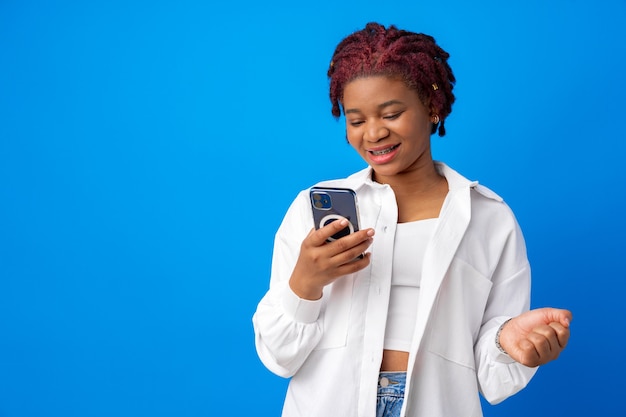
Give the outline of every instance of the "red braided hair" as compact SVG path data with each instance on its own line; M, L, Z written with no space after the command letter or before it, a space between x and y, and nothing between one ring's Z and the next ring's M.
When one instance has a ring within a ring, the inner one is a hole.
M434 38L428 35L401 30L392 25L387 28L377 23L368 23L365 28L353 33L342 40L335 49L327 74L330 82L330 98L332 105L332 114L338 118L341 113L341 102L345 85L356 78L381 75L403 80L409 88L416 90L423 104L430 109L432 115L439 116L440 124L433 124L432 134L438 130L439 137L445 135L444 123L452 108L455 98L452 91L456 79L447 61L450 55L437 45Z

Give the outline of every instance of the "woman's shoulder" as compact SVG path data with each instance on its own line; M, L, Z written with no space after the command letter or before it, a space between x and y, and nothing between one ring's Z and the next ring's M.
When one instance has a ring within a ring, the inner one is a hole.
M515 217L511 209L500 195L488 187L475 180L470 180L465 177L447 165L441 162L437 162L438 169L446 178L451 189L456 189L469 187L470 193L472 217L474 222L481 221L488 222L501 222L514 224L516 222Z
M503 203L503 198L501 197L495 192L486 186L480 183L476 180L470 180L449 166L442 162L436 162L437 170L447 179L450 190L459 189L464 189L468 186L472 192L472 198L480 198L482 197L498 203Z
M497 202L502 202L504 201L502 197L495 192L489 188L481 184L477 183L471 188L475 191L481 196L491 200L493 200Z
M489 225L496 226L506 229L513 229L517 227L517 220L515 215L511 208L502 197L484 185L477 184L471 188L471 204L472 220L474 224L482 224L485 228Z

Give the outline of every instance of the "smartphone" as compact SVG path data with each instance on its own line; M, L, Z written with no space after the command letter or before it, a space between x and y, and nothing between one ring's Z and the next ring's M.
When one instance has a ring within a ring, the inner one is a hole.
M359 220L357 199L355 191L345 188L312 187L310 191L310 198L315 228L319 229L331 223L342 218L348 219L349 223L347 227L328 238L328 241L333 241L355 232L359 230Z

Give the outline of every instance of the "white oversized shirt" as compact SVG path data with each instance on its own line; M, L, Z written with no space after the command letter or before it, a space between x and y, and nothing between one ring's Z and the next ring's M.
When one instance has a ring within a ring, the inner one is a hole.
M471 182L444 164L436 163L437 169L447 179L449 191L442 207L436 229L424 255L416 322L409 357L405 398L401 415L409 417L482 417L479 392L491 403L499 402L525 387L537 369L523 366L498 350L495 344L495 332L504 321L530 309L530 270L522 233L511 210L496 194L475 182ZM298 257L301 243L313 226L308 190L302 191L290 206L276 234L269 290L261 300L253 317L256 348L261 360L269 370L282 377L291 377L283 409L283 417L371 417L375 415L378 376L381 362L390 289L394 236L397 223L397 206L392 188L371 181L371 169L367 168L344 179L323 182L317 185L353 188L358 194L361 228L374 228L376 233L369 250L372 254L370 265L359 272L339 278L325 289L321 300L313 301L300 299L290 290L288 282Z

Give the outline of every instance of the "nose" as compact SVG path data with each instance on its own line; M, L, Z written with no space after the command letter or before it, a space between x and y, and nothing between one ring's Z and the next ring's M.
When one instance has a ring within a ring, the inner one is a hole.
M364 140L371 142L376 142L387 137L390 133L389 129L386 127L377 123L371 123L367 128L364 135Z

